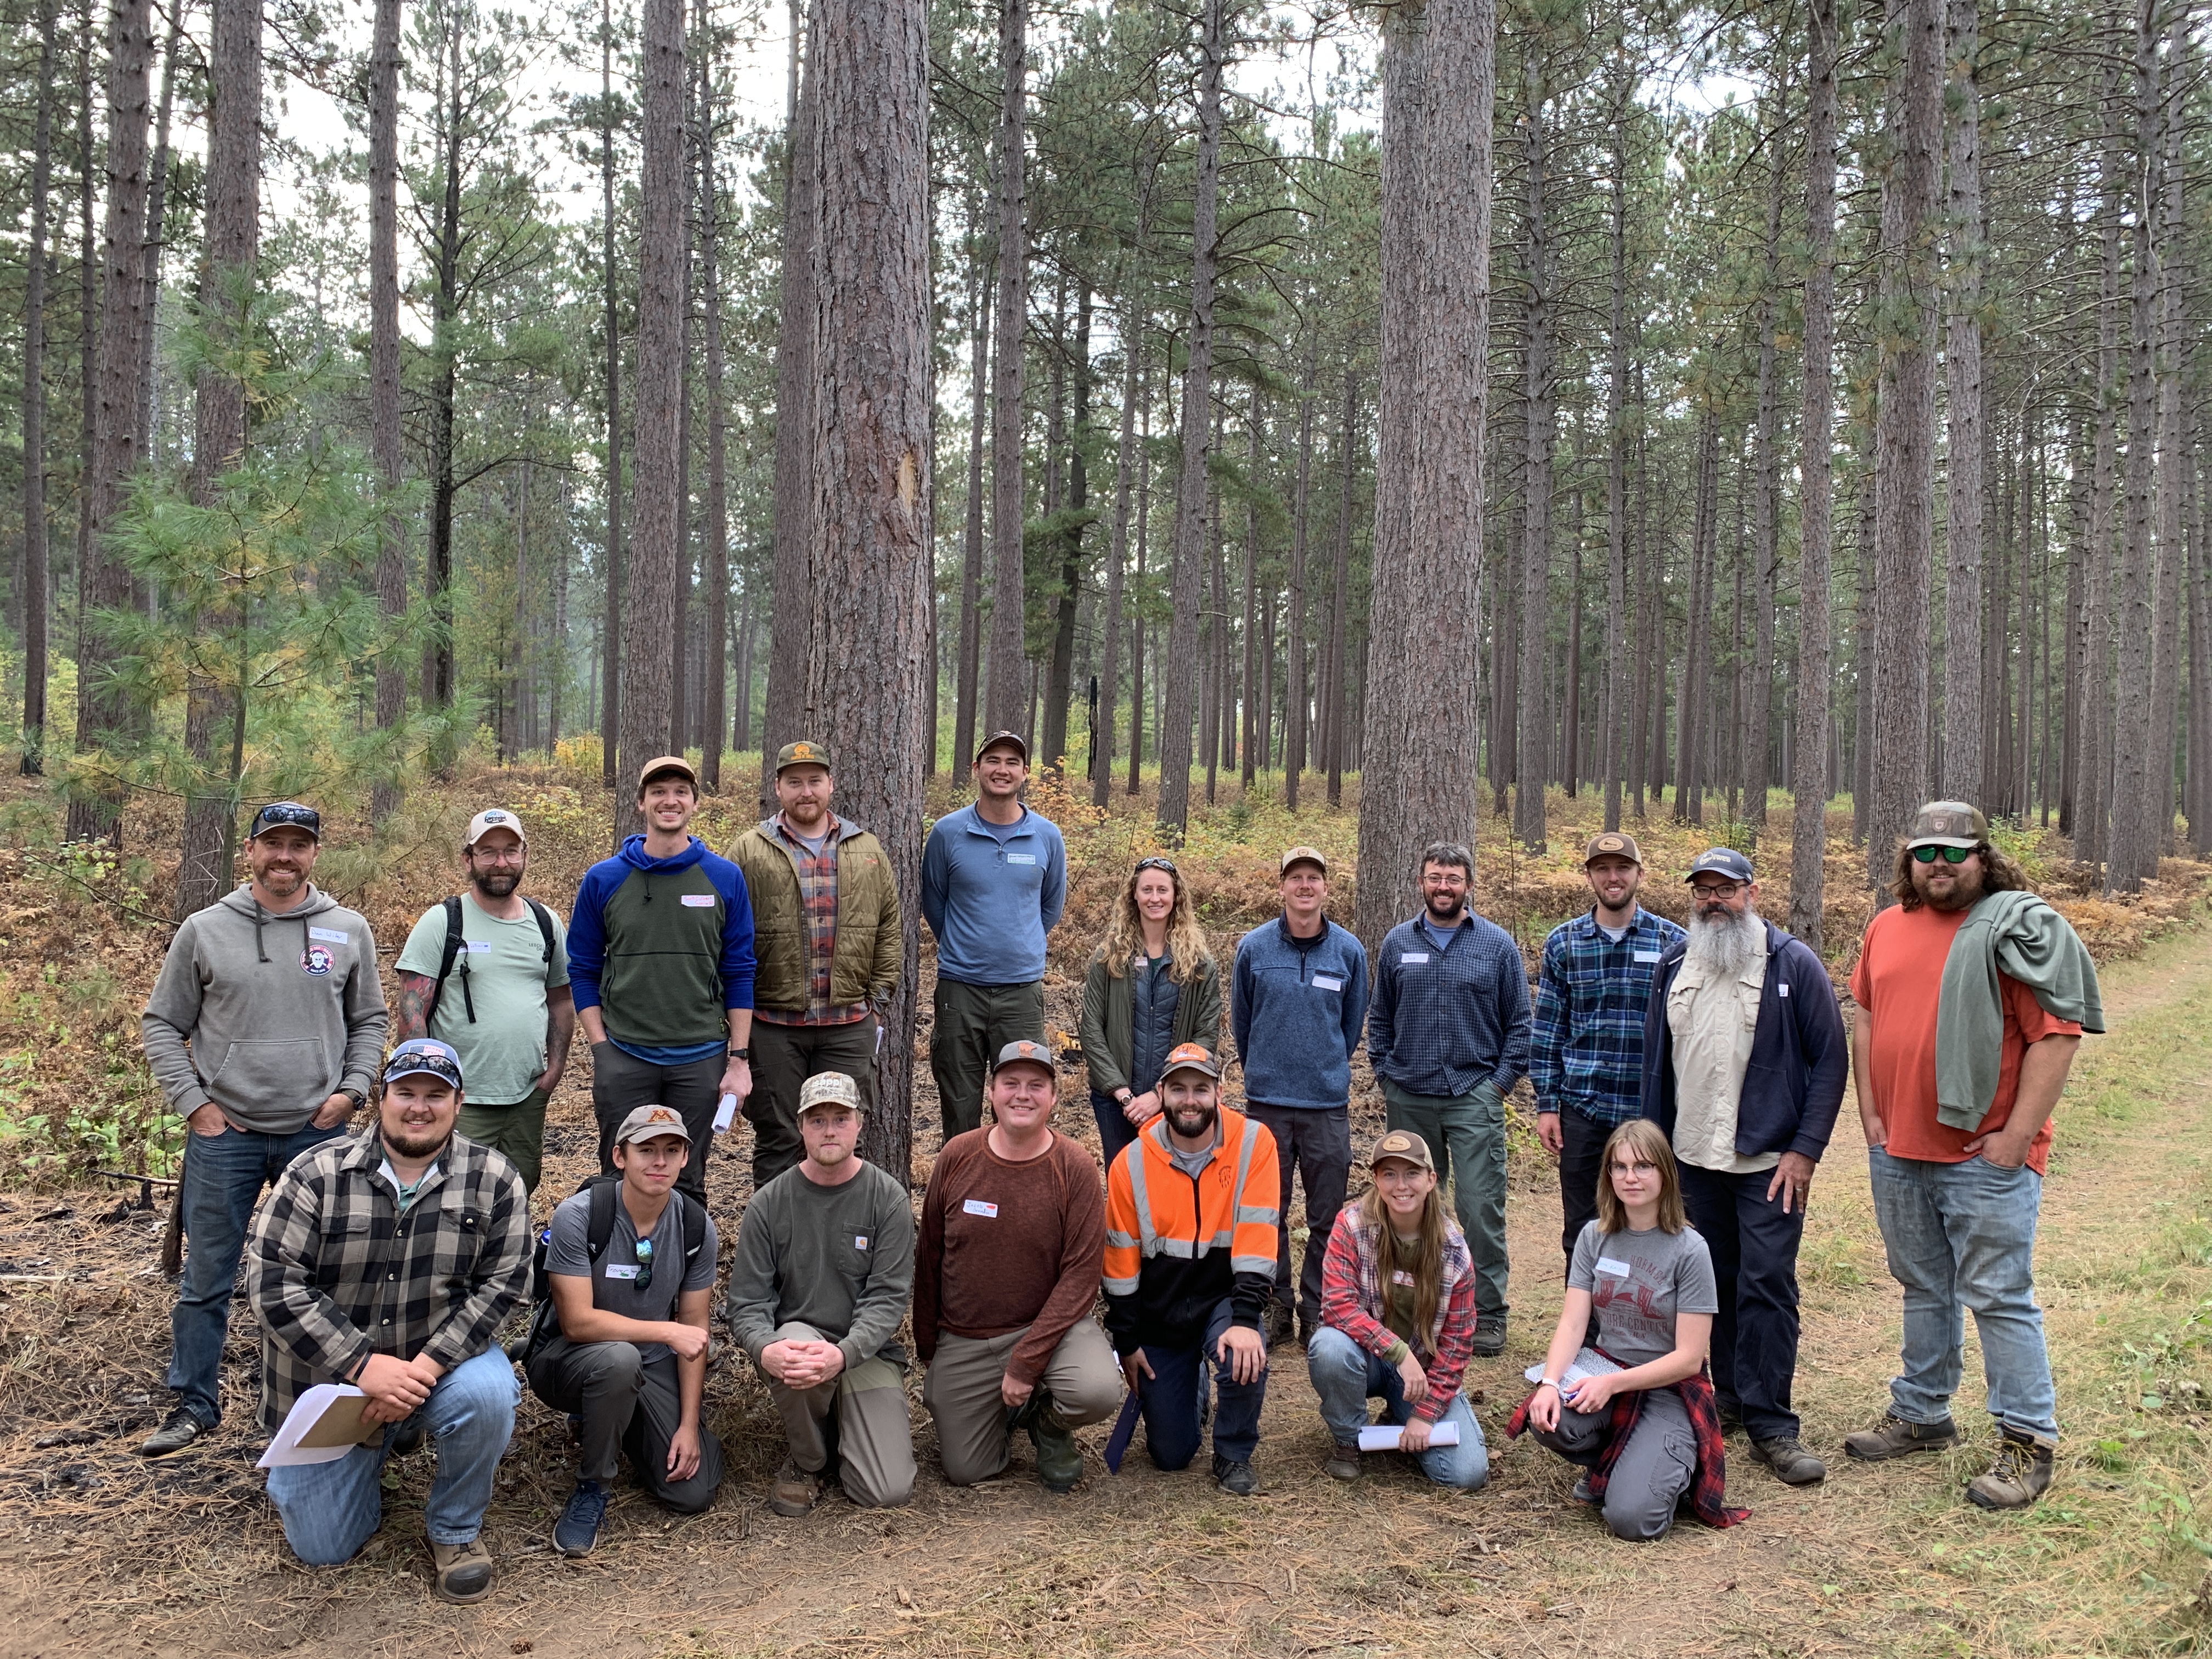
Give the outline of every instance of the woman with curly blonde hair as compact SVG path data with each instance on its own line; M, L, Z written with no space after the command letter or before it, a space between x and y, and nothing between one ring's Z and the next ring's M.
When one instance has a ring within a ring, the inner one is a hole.
M1107 1165L1161 1109L1157 1086L1164 1057L1180 1044L1194 1042L1218 1053L1223 1007L1220 971L1195 917L1188 892L1172 859L1155 855L1137 862L1086 971L1079 1034L1088 1067L1092 1103Z

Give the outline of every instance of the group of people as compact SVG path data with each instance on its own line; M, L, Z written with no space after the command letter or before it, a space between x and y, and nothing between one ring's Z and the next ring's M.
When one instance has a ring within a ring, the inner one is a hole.
M261 1334L260 1426L273 1434L314 1383L357 1388L369 1437L341 1458L271 1468L268 1491L303 1562L346 1560L379 1527L385 1461L434 1441L438 1470L424 1513L439 1595L478 1600L494 1577L480 1528L524 1383L570 1422L578 1472L554 1539L570 1555L592 1549L623 1457L651 1498L680 1513L713 1503L725 1457L702 1413L720 1251L706 1160L739 1105L752 1129L753 1180L720 1301L730 1338L760 1372L788 1443L769 1505L803 1516L830 1478L860 1505L902 1504L918 1477L906 1376L917 1360L947 1480L995 1477L1025 1433L1044 1487L1068 1492L1084 1468L1074 1431L1128 1406L1158 1468L1184 1469L1208 1441L1220 1491L1250 1494L1271 1355L1302 1345L1338 1479L1361 1477L1364 1434L1462 1491L1486 1480L1489 1455L1462 1379L1507 1344L1506 1098L1525 1076L1560 1178L1567 1297L1531 1394L1509 1422L1589 1471L1577 1489L1623 1537L1657 1537L1683 1504L1723 1525L1723 1435L1794 1485L1825 1477L1790 1403L1799 1330L1796 1258L1813 1179L1853 1076L1891 1270L1905 1291L1904 1362L1881 1420L1844 1449L1875 1460L1951 1444L1966 1309L1981 1328L1999 1449L1969 1494L1992 1508L2029 1504L2048 1485L2057 1427L2030 1263L2048 1124L2081 1031L2103 1029L2087 953L1960 802L1923 809L1853 974L1850 1036L1818 956L1761 916L1750 861L1722 847L1692 863L1687 930L1642 908L1637 842L1608 831L1585 849L1592 907L1550 934L1534 990L1513 938L1469 909L1472 857L1448 842L1423 854L1420 913L1390 930L1374 957L1328 916L1328 860L1303 845L1280 857L1281 915L1244 935L1224 975L1172 858L1139 860L1087 965L1079 1038L1105 1166L1055 1124L1059 1059L1044 1041L1045 944L1066 895L1060 831L1024 804L1026 745L1001 732L975 758L975 801L934 823L922 859L921 908L939 949L929 1054L945 1134L917 1216L902 1177L860 1156L888 1006L902 975L902 899L884 848L835 811L830 752L798 741L775 757L777 808L720 857L690 832L698 780L680 756L649 762L636 782L644 830L585 874L567 921L526 895L527 830L503 807L477 813L460 851L467 888L424 914L398 957L396 1030L367 921L313 886L320 817L294 801L262 807L246 846L249 880L179 927L143 1022L149 1060L188 1133L179 1204L190 1248L173 1317L173 1409L141 1449L176 1453L220 1422L219 1360L239 1262ZM533 1229L545 1111L582 1024L602 1170ZM1354 1160L1351 1060L1363 1041L1387 1105L1387 1130ZM538 1310L513 1359L499 1335L534 1283ZM1303 1187L1307 1239L1293 1263L1292 1187Z

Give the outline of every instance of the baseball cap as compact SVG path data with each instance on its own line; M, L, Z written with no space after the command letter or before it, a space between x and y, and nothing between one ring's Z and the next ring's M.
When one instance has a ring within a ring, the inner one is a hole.
M1415 1133L1401 1129L1388 1132L1376 1139L1366 1161L1370 1170L1385 1159L1395 1159L1410 1163L1423 1170L1434 1170L1432 1155L1425 1138Z
M248 839L256 838L268 830L278 827L295 827L304 830L319 843L321 818L316 810L296 802L287 800L265 804L255 813Z
M815 1108L828 1105L842 1105L859 1114L865 1109L858 1086L850 1075L836 1072L824 1072L805 1079L800 1091L798 1115L802 1116Z
M1952 799L1924 804L1915 816L1908 847L1932 846L1971 848L1984 843L1989 838L1986 816L1970 804Z
M1163 1079L1176 1072L1184 1070L1195 1071L1211 1079L1218 1079L1220 1073L1219 1067L1212 1053L1202 1043L1188 1042L1174 1048L1166 1057L1160 1073Z
M464 848L474 847L485 833L492 830L510 830L526 846L527 837L520 819L509 810L494 807L481 811L471 819L465 836Z
M462 1070L457 1050L441 1042L426 1037L407 1040L396 1047L384 1066L381 1080L387 1085L400 1077L413 1074L428 1074L440 1078L458 1091L462 1087Z
M679 774L690 783L696 792L698 787L697 773L686 758L677 755L665 755L648 761L640 770L637 787L641 792L657 775L672 772Z
M990 734L977 747L975 758L979 761L986 752L995 747L1010 745L1018 751L1025 766L1029 757L1029 749L1026 741L1018 733L1012 731L1002 730Z
M1717 847L1707 849L1693 861L1685 878L1692 881L1698 873L1719 873L1739 884L1748 884L1755 879L1753 865L1745 855L1733 848Z
M994 1073L1013 1063L1030 1063L1042 1066L1048 1072L1055 1070L1051 1050L1045 1044L1031 1040L1017 1040L1004 1046L997 1054L994 1066Z
M783 745L778 752L775 770L779 774L787 768L797 764L817 764L827 770L831 769L830 753L820 744L803 739Z
M1625 858L1640 866L1643 862L1639 846L1632 836L1620 831L1606 831L1593 837L1586 845L1585 865L1601 855Z
M1279 866L1279 874L1287 874L1293 865L1303 862L1310 862L1316 866L1326 877L1328 870L1327 857L1317 848L1306 845L1298 845L1290 848L1282 854Z
M679 1113L665 1104L650 1103L636 1107L625 1116L615 1134L613 1145L627 1145L669 1134L682 1139L689 1145L692 1138Z

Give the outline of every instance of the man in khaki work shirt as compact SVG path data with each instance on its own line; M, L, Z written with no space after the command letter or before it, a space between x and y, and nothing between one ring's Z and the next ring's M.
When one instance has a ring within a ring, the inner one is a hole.
M1799 1328L1796 1261L1812 1176L1833 1127L1847 1073L1847 1043L1833 988L1815 951L1757 915L1758 887L1749 860L1729 848L1701 854L1687 875L1694 901L1687 938L1668 946L1654 976L1645 1027L1642 1112L1670 1134L1688 1218L1709 1245L1720 1298L1711 1340L1711 1375L1724 1423L1748 1433L1753 1455L1790 1485L1822 1480L1826 1465L1802 1445L1791 1399Z

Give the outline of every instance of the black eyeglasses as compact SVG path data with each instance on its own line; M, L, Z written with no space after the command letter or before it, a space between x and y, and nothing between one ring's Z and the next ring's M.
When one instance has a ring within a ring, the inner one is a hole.
M1954 866L1961 865L1979 849L1972 847L1963 847L1924 845L1911 848L1911 855L1916 861L1923 865L1932 865L1939 856L1947 863Z
M1134 867L1134 873L1139 873L1151 868L1164 871L1172 875L1177 873L1177 867L1172 860L1163 856L1155 855L1147 857L1139 861Z

